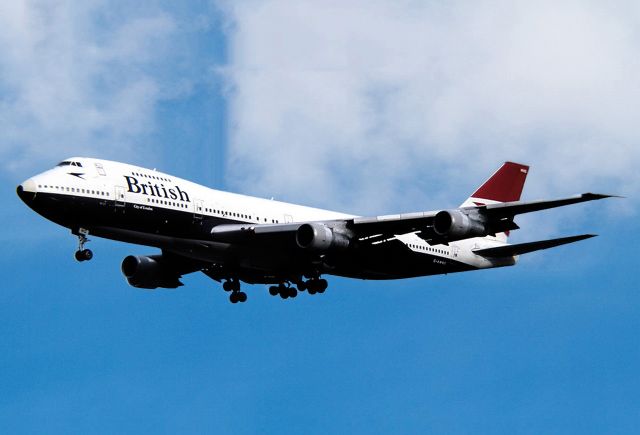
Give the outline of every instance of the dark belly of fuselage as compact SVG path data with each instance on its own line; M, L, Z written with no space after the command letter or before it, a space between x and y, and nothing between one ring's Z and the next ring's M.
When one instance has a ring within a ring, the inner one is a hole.
M246 223L229 217L213 216L152 205L141 205L123 202L119 203L107 199L47 193L29 194L25 195L18 192L22 199L33 209L46 218L75 232L82 228L87 229L93 235L126 242L152 246L207 263L214 263L237 269L239 274L246 272L259 277L261 273L268 277L312 273L314 269L324 273L353 278L377 280L403 278L463 271L473 269L464 263L414 252L401 243L372 245L368 244L356 244L345 251L329 252L322 256L297 248L294 239L284 240L277 246L266 245L216 243L211 236L211 229L216 225Z

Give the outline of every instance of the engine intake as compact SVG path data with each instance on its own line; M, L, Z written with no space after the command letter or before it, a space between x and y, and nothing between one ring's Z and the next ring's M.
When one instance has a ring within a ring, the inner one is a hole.
M315 223L305 223L299 227L296 233L296 242L299 248L317 251L327 251L331 249L347 249L351 241L346 235L339 233L323 224Z
M457 210L445 210L437 213L434 218L434 230L437 235L444 237L451 241L474 237L483 237L487 235L485 224L478 218L475 219L467 214Z
M179 280L180 275L164 266L161 256L127 256L123 261L121 267L122 272L131 286L139 288L154 289L159 287L164 288L176 288L183 285Z

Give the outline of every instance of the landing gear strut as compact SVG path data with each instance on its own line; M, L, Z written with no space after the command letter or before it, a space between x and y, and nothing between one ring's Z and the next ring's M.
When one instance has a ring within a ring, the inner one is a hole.
M231 292L229 298L230 302L234 304L240 302L245 302L247 299L247 295L240 290L240 281L236 279L229 279L223 283L223 289L228 292Z
M81 228L78 232L77 236L78 238L78 249L75 253L75 259L79 262L87 261L93 259L93 254L91 250L84 248L84 245L90 240L87 238L88 232L86 229Z

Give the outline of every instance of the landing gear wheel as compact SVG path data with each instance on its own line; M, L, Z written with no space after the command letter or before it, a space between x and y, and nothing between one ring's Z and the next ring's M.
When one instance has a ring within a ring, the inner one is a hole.
M296 284L297 290L302 292L303 291L307 290L307 286L305 282L303 281L301 281Z
M93 258L93 254L91 250L87 249L83 250L80 250L76 251L75 255L75 259L79 262L87 261L92 259Z
M319 279L315 278L307 281L306 285L308 293L312 295L318 293L324 293L328 286L328 282L324 279Z
M282 283L278 285L278 292L281 298L283 299L287 299L289 296L289 292L287 287Z
M276 286L270 286L269 288L269 292L271 296L277 296L279 293L279 288Z
M290 298L294 298L298 295L298 291L297 289L293 287L290 287L286 290L288 290L288 295Z
M241 286L240 281L236 278L231 278L224 281L222 286L225 291L230 292L229 299L231 303L235 304L239 302L244 302L247 300L247 296L245 292L240 291Z

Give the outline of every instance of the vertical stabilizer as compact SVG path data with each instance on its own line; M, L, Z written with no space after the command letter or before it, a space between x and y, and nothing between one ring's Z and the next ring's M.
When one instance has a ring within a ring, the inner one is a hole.
M520 199L526 178L529 171L529 166L512 162L506 162L473 193L460 207L468 207L507 202L517 201ZM496 235L498 240L505 241L509 233L501 233Z
M476 190L461 206L470 206L491 203L500 203L504 202L519 201L530 166L511 162L505 162L499 169Z

